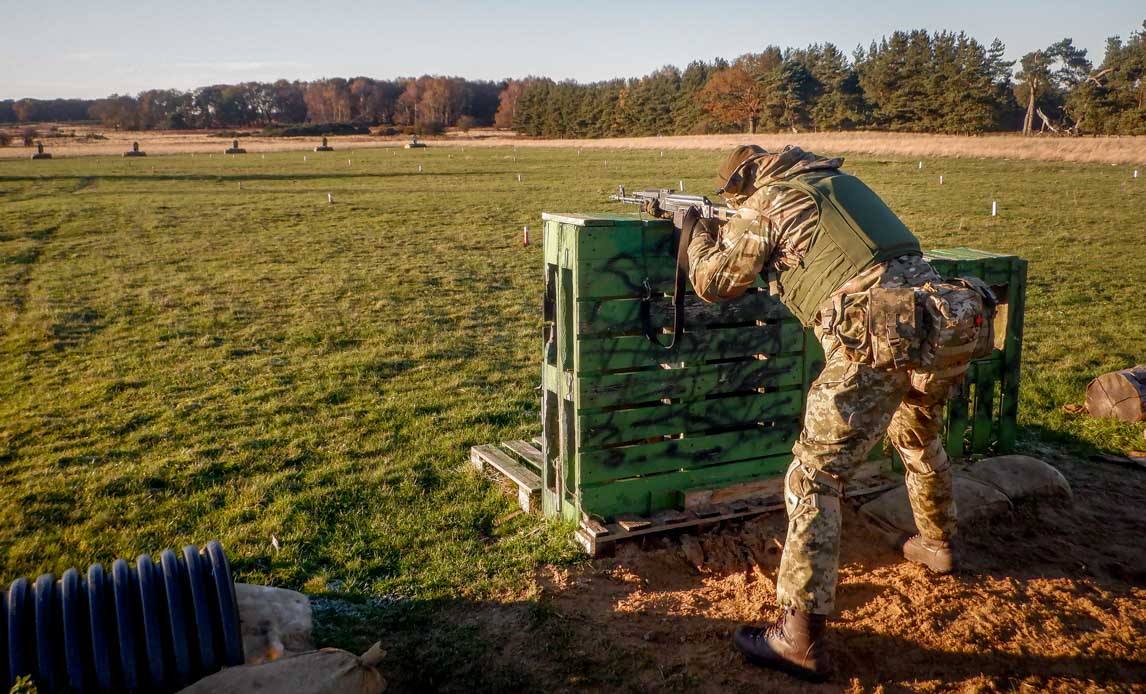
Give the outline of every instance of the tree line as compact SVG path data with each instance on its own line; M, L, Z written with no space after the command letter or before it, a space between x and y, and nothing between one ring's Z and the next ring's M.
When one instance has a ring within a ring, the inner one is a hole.
M76 99L0 101L0 122L72 121L94 119L120 129L228 128L311 122L413 127L424 133L451 127L493 126L514 129L525 135L566 138L714 133L719 132L873 130L966 134L1014 130L1077 134L1146 134L1146 24L1127 39L1111 37L1098 67L1068 38L1009 62L999 38L985 45L961 32L898 31L848 55L829 42L800 49L771 46L730 60L694 61L681 70L671 65L639 78L622 78L586 84L535 77L495 82L440 76L379 80L366 77L207 86L188 91L156 90L89 101Z
M69 122L97 120L106 126L124 130L159 129L211 129L307 123L350 123L364 125L418 126L429 133L445 127L491 125L506 83L429 75L385 81L366 77L324 79L307 82L302 81L250 82L204 86L188 91L165 89L146 90L135 96L116 95L94 100L68 99L43 100L27 99L0 101L0 123Z

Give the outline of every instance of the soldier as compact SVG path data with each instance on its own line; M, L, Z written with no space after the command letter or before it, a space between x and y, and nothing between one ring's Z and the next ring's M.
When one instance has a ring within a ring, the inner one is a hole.
M785 500L790 523L777 580L777 599L782 611L776 623L765 627L742 626L734 633L734 645L750 662L817 682L832 673L823 638L828 615L832 612L837 577L841 519L840 498L846 477L886 433L905 464L908 495L919 532L902 547L905 558L943 574L956 568L951 543L957 525L950 463L938 436L943 403L960 384L970 360L991 349L994 296L979 280L943 281L922 257L918 240L877 195L857 178L840 171L843 159L821 157L791 146L776 154L754 146L741 146L731 153L719 170L719 192L737 212L721 229L710 222L695 225L689 247L690 279L698 296L709 302L731 300L743 294L763 272L778 285L780 298L806 326L813 326L827 362L808 392L802 431L785 477Z

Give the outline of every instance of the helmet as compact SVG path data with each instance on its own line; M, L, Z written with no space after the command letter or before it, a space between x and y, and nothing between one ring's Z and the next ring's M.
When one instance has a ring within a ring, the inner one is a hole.
M744 165L755 159L767 154L766 150L756 145L740 145L729 154L718 170L718 176L716 182L718 195L736 195L741 193L749 182L743 179L743 169Z

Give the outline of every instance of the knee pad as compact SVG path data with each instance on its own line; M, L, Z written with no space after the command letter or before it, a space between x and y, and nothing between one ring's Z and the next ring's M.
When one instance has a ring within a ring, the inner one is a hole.
M921 449L897 449L904 463L907 474L926 475L944 472L950 468L950 460L939 439L934 439Z
M843 489L842 481L825 471L810 467L794 459L787 469L784 480L784 494L785 506L790 520L795 519L811 508L822 509L828 508L839 509L839 502Z

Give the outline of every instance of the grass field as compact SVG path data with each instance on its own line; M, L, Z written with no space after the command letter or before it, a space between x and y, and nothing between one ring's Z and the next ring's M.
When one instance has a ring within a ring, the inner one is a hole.
M708 190L720 155L709 151L656 151L431 147L421 151L385 149L326 154L181 155L133 160L100 157L0 162L0 523L0 581L218 538L228 549L240 578L343 600L318 611L323 642L359 648L371 633L353 627L367 613L397 631L422 622L389 605L404 601L532 601L537 563L572 564L580 560L566 541L568 529L512 513L511 499L465 464L469 445L536 434L541 279L540 212L615 210L605 197L619 184ZM1146 180L1123 166L971 160L925 160L922 172L912 159L849 159L846 169L865 177L931 248L963 245L1018 254L1031 260L1021 407L1022 447L1120 451L1146 448L1141 428L1064 414L1062 404L1081 402L1087 381L1099 373L1146 361L1144 219ZM473 670L470 647L461 642L433 656ZM530 225L535 244L521 247L521 226Z

